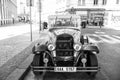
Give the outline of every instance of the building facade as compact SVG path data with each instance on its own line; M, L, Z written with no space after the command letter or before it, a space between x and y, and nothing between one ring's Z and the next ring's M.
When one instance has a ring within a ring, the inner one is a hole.
M0 0L0 25L2 25L10 23L14 23L17 17L17 0Z
M66 6L68 2L66 1L68 0L56 0L56 14L63 14L64 12L67 8Z
M88 19L88 20L92 26L94 25L96 26L100 24L94 24L93 21L98 21L103 20L103 22L104 26L109 27L116 26L120 26L120 16L119 18L120 14L120 0L63 0L63 2L66 2L66 6L64 4L63 7L65 7L63 10L67 10L68 12L72 14L76 14L80 15L81 19L86 19L84 18Z

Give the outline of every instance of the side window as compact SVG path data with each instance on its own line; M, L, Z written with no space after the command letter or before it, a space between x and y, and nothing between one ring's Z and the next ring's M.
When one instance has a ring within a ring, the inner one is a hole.
M94 5L98 5L98 0L94 0Z
M106 5L107 1L108 0L103 0L103 3L101 4Z
M116 0L116 4L119 4L119 0Z

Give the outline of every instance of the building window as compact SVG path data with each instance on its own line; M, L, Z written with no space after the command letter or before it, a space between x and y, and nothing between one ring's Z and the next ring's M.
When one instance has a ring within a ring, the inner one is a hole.
M98 0L94 0L94 5L98 5Z
M78 0L78 6L82 5L81 4L81 0Z
M85 5L85 0L82 0L82 4Z
M78 0L78 5L80 6L81 5L85 5L85 0Z
M119 0L116 0L116 4L119 4Z
M56 0L57 5L58 4L62 2L62 0Z
M103 0L103 3L101 4L106 5L107 1L108 0Z

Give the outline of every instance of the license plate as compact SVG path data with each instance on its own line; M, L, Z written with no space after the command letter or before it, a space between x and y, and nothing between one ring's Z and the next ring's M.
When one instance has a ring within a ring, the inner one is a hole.
M56 72L76 72L76 67L55 67L54 70Z

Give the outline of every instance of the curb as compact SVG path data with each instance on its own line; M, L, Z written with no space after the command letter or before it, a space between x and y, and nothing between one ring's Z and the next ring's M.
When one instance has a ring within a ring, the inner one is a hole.
M30 65L28 67L23 73L18 80L24 80L25 76L29 73L31 68Z
M33 55L29 55L25 61L23 61L12 73L4 80L24 80L25 76L30 72L31 68L30 66L31 64L32 59L30 59L34 56ZM30 60L31 60L31 61L30 62Z
M39 41L40 40L37 40L33 42L27 47L17 55L3 65L0 69L0 80L19 80L20 76L21 77L25 74L22 73L26 73L27 70L27 73L29 69L30 71L30 67L29 67L31 63L32 59L31 59L33 56L32 51L32 47L35 43ZM20 57L24 57L25 58L20 58ZM18 61L19 60L21 61ZM20 79L21 80L23 79Z
M9 27L19 25L24 25L28 23L24 23L19 22L15 23L13 25L13 23L1 25L0 27Z

